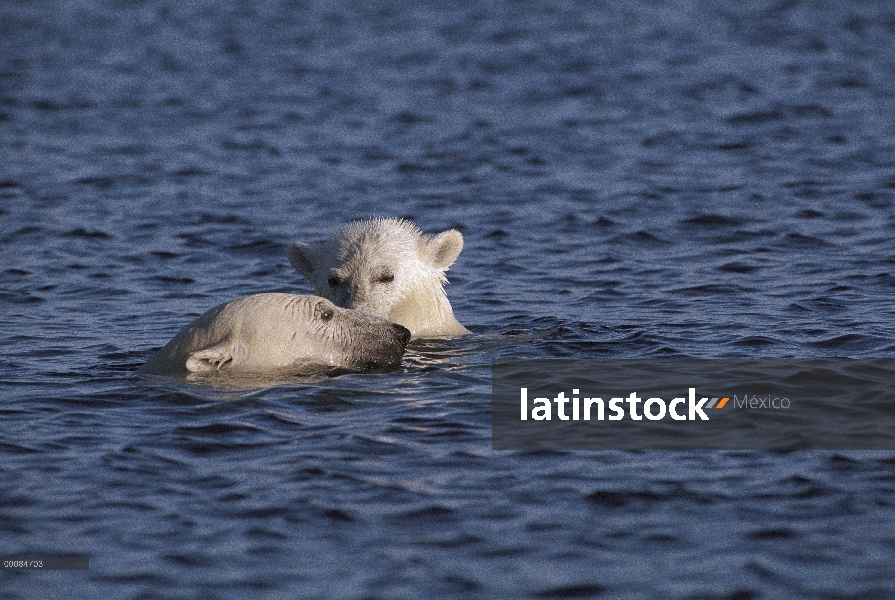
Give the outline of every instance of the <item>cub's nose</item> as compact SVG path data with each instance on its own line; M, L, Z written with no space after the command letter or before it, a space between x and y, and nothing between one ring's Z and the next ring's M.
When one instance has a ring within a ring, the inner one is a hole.
M408 329L403 326L398 324L392 323L392 327L402 347L406 347L409 342L411 337L411 333Z

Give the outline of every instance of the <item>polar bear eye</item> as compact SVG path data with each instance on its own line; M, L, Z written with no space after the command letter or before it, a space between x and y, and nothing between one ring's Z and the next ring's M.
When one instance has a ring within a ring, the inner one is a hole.
M328 280L328 284L332 287L337 287L340 283L340 278L334 275L331 275Z
M394 274L390 273L385 273L378 277L377 282L382 283L389 283L393 281L394 279Z
M327 309L323 311L320 315L321 320L325 322L326 322L330 321L333 317L334 314L332 310Z

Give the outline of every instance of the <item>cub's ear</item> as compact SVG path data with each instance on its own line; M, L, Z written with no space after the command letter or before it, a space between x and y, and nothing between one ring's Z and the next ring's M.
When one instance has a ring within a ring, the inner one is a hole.
M192 373L207 374L219 370L233 360L230 342L224 341L192 353L188 358L186 362L186 369Z
M429 264L442 270L447 270L455 261L463 249L463 238L461 233L453 228L430 237L427 240L426 254Z
M300 242L295 242L289 247L288 257L291 264L300 274L310 281L311 277L315 270L315 254L312 248L307 244Z

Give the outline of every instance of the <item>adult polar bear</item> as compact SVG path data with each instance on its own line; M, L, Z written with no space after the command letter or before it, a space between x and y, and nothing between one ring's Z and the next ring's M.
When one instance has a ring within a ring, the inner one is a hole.
M271 374L293 375L335 368L359 370L396 366L400 362L411 334L406 328L370 314L339 308L324 298L277 293L266 293L242 297L211 309L187 326L137 371L142 373L172 376L202 375L220 372L233 376Z
M447 280L444 274L463 250L463 236L453 229L433 235L425 235L412 223L406 220L390 218L375 218L347 223L327 241L311 245L297 241L289 249L289 259L294 268L314 286L317 294L332 301L338 306L360 310L380 316L406 327L411 331L412 338L454 337L469 333L455 318L443 287Z

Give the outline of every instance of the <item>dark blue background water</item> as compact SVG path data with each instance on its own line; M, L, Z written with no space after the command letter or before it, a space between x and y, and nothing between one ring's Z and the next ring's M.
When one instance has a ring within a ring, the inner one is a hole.
M90 571L0 573L3 598L521 598L895 598L895 454L843 452L752 453L498 452L490 450L490 365L492 358L691 357L893 357L895 269L895 11L889 2L547 2L281 3L22 1L0 5L0 554L89 554ZM429 232L456 226L467 240L448 289L457 316L477 335L411 345L401 370L240 392L143 384L131 372L193 316L237 295L266 291L311 291L285 260L289 242L323 238L344 221L371 215L408 216Z

